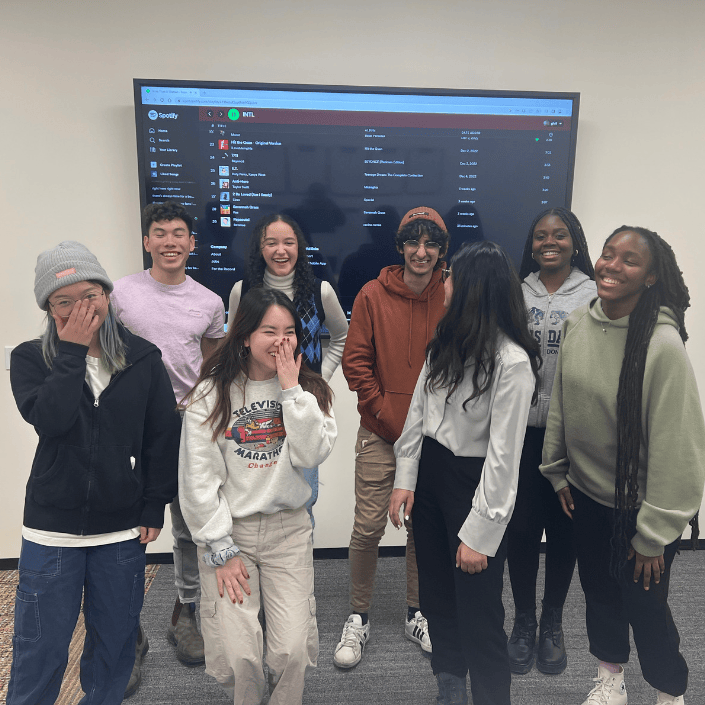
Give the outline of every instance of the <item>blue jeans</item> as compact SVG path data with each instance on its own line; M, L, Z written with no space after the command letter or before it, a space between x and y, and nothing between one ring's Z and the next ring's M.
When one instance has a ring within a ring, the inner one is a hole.
M81 607L81 597L83 592L86 633L80 667L80 680L84 695L80 705L117 705L122 702L134 661L139 616L144 598L145 549L137 539L95 547L75 548L43 546L23 539L19 567L19 586L16 593L12 667L6 705L52 705L57 699L68 658L68 650Z
M304 477L312 489L312 495L305 505L307 511L311 520L312 528L315 528L315 521L312 509L318 498L319 484L319 468L317 467L302 469L302 472Z

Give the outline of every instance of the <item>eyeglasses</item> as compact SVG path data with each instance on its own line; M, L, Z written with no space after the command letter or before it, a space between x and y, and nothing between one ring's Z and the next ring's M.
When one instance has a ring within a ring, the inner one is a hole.
M451 269L441 269L441 282L444 283L451 275Z
M412 240L404 241L404 247L410 251L414 252L418 250L422 243L417 240ZM440 251L441 245L438 243L431 241L426 241L423 245L426 251Z
M76 301L86 301L89 306L92 304L98 307L101 298L105 293L102 289L100 292L96 291L92 291L86 294L82 297L78 299L74 299L67 297L59 297L53 302L49 302L49 304L56 313L63 317L68 317L73 310Z

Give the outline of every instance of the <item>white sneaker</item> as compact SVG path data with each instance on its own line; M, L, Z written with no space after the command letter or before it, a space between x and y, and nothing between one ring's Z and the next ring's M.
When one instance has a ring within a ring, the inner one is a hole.
M587 698L582 705L627 705L627 695L624 680L624 669L620 666L620 673L613 673L600 664L598 667L598 677L593 679L597 684L590 692Z
M420 611L416 611L415 615L411 620L407 620L405 624L405 634L408 639L420 645L425 652L432 653L432 647L428 631L428 626L427 621Z
M357 614L351 614L345 623L340 641L336 647L333 658L334 664L340 668L351 668L355 666L360 662L362 655L362 651L369 638L370 626L369 622L363 626L361 617Z
M675 697L659 691L657 691L657 700L656 705L684 705L684 695L675 696Z

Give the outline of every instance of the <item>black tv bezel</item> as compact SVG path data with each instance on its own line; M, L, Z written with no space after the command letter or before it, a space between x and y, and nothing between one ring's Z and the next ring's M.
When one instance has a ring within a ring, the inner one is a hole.
M480 89L355 85L277 83L203 80L197 79L152 79L134 78L133 82L138 164L138 180L140 203L140 211L148 204L147 189L146 161L143 157L147 148L144 135L144 117L141 88L147 86L255 91L276 91L361 94L439 96L453 96L475 98L493 98L552 100L568 100L572 102L571 122L570 126L564 206L570 210L572 201L578 130L580 99L580 92L500 90L486 90ZM144 268L151 266L151 257L143 250Z

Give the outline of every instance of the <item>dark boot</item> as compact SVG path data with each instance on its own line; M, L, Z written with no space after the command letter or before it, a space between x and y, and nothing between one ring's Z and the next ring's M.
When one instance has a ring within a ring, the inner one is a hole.
M567 666L567 658L562 627L562 608L549 607L544 602L540 621L537 666L538 670L546 674L561 674Z
M516 674L527 674L533 666L537 624L534 610L517 610L515 614L515 623L507 646L511 673Z
M123 699L131 697L137 690L142 680L142 662L149 648L148 639L140 623L138 630L138 635L136 643L135 656L135 660L131 674Z
M202 665L205 661L203 640L197 627L194 603L183 604L177 597L171 621L167 633L167 639L176 646L176 654L178 659L187 666Z
M454 675L449 673L442 672L436 674L439 691L436 701L437 705L467 705L468 701L466 686L466 679Z

